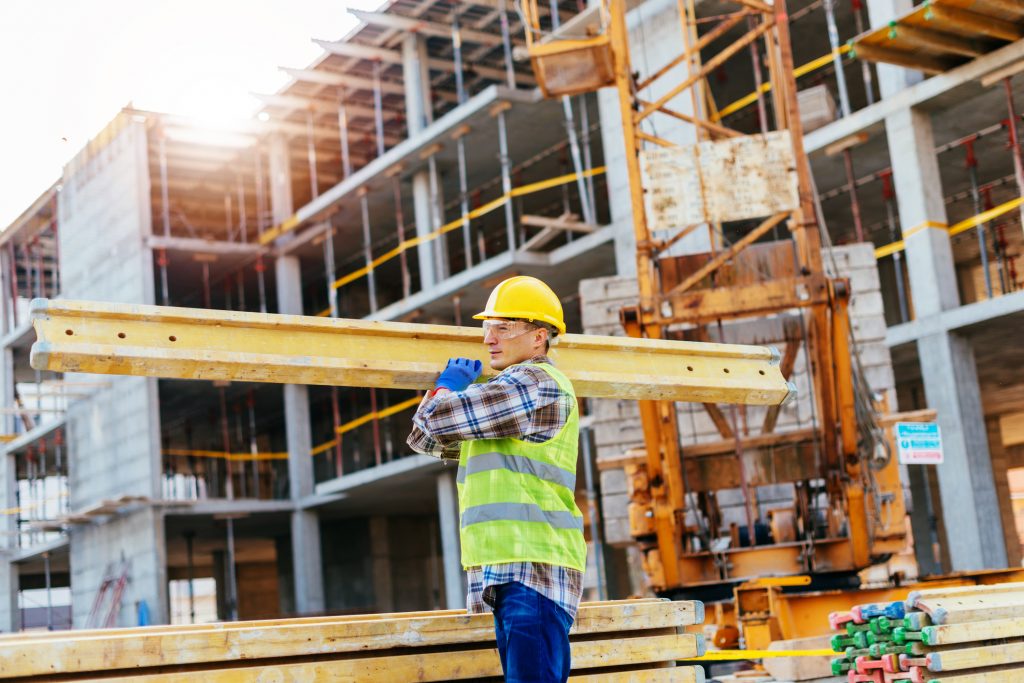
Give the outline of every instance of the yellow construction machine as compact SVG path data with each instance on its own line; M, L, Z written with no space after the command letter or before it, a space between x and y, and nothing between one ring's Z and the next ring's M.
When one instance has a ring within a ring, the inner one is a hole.
M780 408L768 407L751 430L750 419L738 420L736 407L703 402L719 433L716 441L682 447L676 403L646 400L640 404L645 447L622 457L631 499L628 520L652 587L659 595L717 601L717 646L735 646L741 622L747 648L827 629L826 612L840 607L830 598L807 603L799 625L781 603L790 592L857 588L857 573L906 547L904 498L889 428L894 420L865 383L849 325L850 282L826 267L827 231L819 229L808 159L803 149L785 3L737 0L715 4L716 17L697 17L692 0L678 2L679 53L642 75L631 62L626 0L604 0L557 28L529 0L523 4L529 55L540 87L549 98L614 87L618 92L636 244L639 303L621 310L622 325L630 337L722 340L724 328L744 320L765 319L786 331L779 366L788 380L798 361L808 374L810 425L798 429L778 430ZM759 42L770 79L758 92L769 101L761 132L749 135L728 127L714 116L708 75ZM775 483L790 486L793 504L764 515L757 506L757 488ZM723 525L718 494L741 489L746 523ZM708 250L680 255L672 248L690 235L706 233ZM658 134L681 122L691 124L692 139L684 143ZM784 230L785 239L768 238Z

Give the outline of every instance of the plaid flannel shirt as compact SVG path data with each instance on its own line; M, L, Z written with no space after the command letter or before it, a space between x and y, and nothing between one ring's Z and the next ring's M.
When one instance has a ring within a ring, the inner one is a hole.
M458 460L461 441L474 439L511 437L534 443L542 443L554 437L564 426L574 405L574 398L563 391L548 373L532 364L551 362L545 355L539 355L522 364L512 366L485 383L472 385L462 392L452 392L436 396L431 392L425 396L413 418L413 429L406 443L416 451L446 460ZM468 568L469 587L466 609L471 613L486 612L493 606L494 587L509 582L519 582L555 602L574 619L582 594L582 572L571 568L537 563L522 562Z

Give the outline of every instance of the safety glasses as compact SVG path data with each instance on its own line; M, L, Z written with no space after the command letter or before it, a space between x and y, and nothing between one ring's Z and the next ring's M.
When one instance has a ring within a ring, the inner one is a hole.
M492 336L499 340L508 340L519 336L527 332L537 329L537 326L525 320L484 320L482 325L485 340L488 336Z

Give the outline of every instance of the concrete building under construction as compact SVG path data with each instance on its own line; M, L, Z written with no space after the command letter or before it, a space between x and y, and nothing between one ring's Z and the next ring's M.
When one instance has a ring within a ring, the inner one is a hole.
M324 54L304 67L286 67L291 83L262 97L260 114L229 129L211 129L169 114L126 108L65 166L62 176L0 234L0 344L4 350L0 564L0 631L464 607L454 470L410 451L404 442L420 395L409 391L48 373L30 368L30 300L40 297L467 326L495 283L512 274L536 275L562 296L570 331L621 335L618 310L636 296L636 253L619 102L612 90L545 100L523 51L524 19L502 1L390 0L376 12L354 12L361 25L339 40L318 40ZM801 112L830 268L851 279L853 332L868 382L895 410L936 409L946 455L942 466L907 466L903 478L919 574L1020 566L1021 550L1011 483L1024 463L1024 348L1014 337L1024 326L1022 202L1024 175L1018 132L1024 57L1024 7L1004 0L977 3L1008 14L996 27L941 42L951 56L900 58L863 40L852 48L845 42L877 26L934 46L920 29L898 27L912 3L894 0L788 2ZM628 527L625 475L616 457L644 442L635 412L612 400L588 404L578 499L589 523L589 596L622 597L645 590ZM760 45L752 41L744 67L732 60L707 80L715 120L749 135L766 130L770 92ZM644 0L629 11L633 63L645 70L687 68L671 61L681 8L668 0ZM725 325L718 341L781 343L789 332L767 321L758 326ZM680 423L687 444L716 433L715 413L696 407ZM680 256L713 250L734 237L697 230L671 247ZM582 24L581 7L555 1L540 9L547 26ZM817 419L809 402L797 402L778 417L780 430L802 430ZM650 133L682 144L699 140L693 122L679 119ZM698 34L708 36L721 4L697 1ZM793 356L794 381L806 390L811 372ZM773 489L758 493L757 517L771 510Z

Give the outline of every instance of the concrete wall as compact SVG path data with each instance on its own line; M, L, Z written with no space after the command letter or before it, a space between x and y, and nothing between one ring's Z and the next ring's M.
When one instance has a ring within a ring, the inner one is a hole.
M867 379L873 390L888 392L891 408L895 408L894 379L889 351L884 342L886 329L872 244L857 244L833 249L838 275L851 278L852 297L850 307L851 323ZM635 278L616 276L581 281L580 288L584 333L623 336L623 331L618 322L619 311L624 305L634 304L638 295ZM603 399L590 401L598 460L620 455L630 448L643 446L643 434L636 401ZM631 543L627 513L628 499L623 469L610 469L601 472L600 480L606 541L613 544L627 545ZM802 350L798 355L791 379L797 383L800 398L780 411L776 432L782 432L811 427L812 416L811 395L809 390L807 365ZM782 320L737 321L724 326L725 342L770 345L783 349L785 335ZM683 445L719 441L721 436L703 407L696 404L678 404L679 429ZM742 498L738 491L719 494L724 523L743 523ZM776 506L791 495L790 485L759 487L758 498L762 511ZM765 413L764 406L737 407L738 422L751 425L751 433L756 433ZM729 407L722 408L728 420L731 416Z
M70 553L72 605L74 628L84 628L102 582L110 571L115 577L120 575L122 561L128 562L128 580L125 586L115 626L137 626L136 607L140 601L145 600L150 611L151 623L165 623L167 619L167 591L163 517L160 511L149 508L143 508L131 514L114 517L104 524L81 525L71 534ZM109 610L115 588L112 584L106 593L101 622Z
M154 279L152 255L143 240L151 231L150 189L145 124L121 115L101 134L104 144L96 150L86 149L66 166L59 203L61 271L65 298L148 304L154 303ZM81 375L67 375L67 381L104 382L107 386L93 390L91 397L72 403L67 413L70 507L73 512L121 494L159 498L160 461L156 379ZM160 623L168 619L161 514L148 510L131 512L102 524L75 526L70 535L74 625L83 626L109 562L124 555L131 559L131 574L118 625L134 624L133 604L146 599L153 622Z

